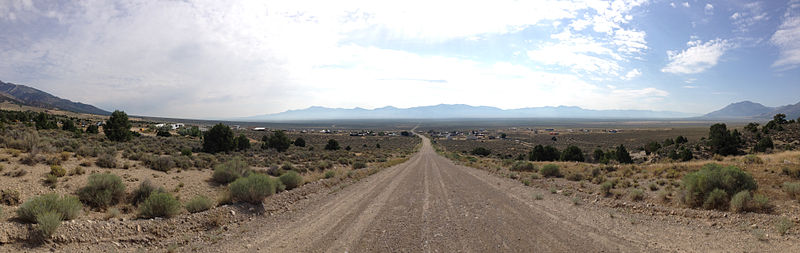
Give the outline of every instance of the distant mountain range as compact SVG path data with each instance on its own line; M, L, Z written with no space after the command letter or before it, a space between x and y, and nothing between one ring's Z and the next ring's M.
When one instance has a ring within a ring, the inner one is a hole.
M685 118L699 116L695 114L665 111L635 110L592 110L573 106L543 107L537 107L506 110L494 107L484 106L473 106L461 104L442 104L438 105L414 107L404 109L389 106L375 109L352 108L354 109L330 108L315 106L299 110L291 110L279 113L248 117L240 120L259 121L286 121L309 120L354 119L425 119L470 118L568 118L591 119L646 119L669 118Z
M731 104L719 110L706 114L700 118L713 119L751 119L755 120L762 119L771 119L775 114L782 113L787 115L787 119L797 119L800 115L800 102L796 104L777 107L768 107L761 104L748 101L744 101Z
M49 109L55 109L80 113L96 114L101 115L110 115L111 113L91 105L75 102L57 97L45 92L28 86L15 84L11 83L7 83L0 81L0 102L10 102L16 104Z

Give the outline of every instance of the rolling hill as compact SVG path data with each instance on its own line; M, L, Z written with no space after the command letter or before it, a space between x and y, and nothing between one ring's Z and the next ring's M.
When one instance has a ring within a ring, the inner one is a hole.
M10 102L16 104L49 109L56 109L80 113L104 115L110 115L110 112L101 109L91 105L60 98L52 95L48 93L25 85L21 85L0 81L0 102Z
M788 119L795 119L800 117L800 103L777 107L768 107L761 104L748 101L743 101L741 102L733 103L719 110L707 114L701 117L707 119L745 119L762 120L771 119L776 114L781 113L786 114Z

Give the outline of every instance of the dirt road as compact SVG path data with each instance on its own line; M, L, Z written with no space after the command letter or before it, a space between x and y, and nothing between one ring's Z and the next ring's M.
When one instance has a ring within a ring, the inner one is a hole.
M745 232L733 230L722 230L617 213L586 203L592 200L572 199L531 187L526 187L514 181L496 177L475 169L456 165L435 153L428 140L424 139L422 149L406 163L386 169L366 179L314 201L303 208L272 217L268 216L257 219L240 231L241 235L204 249L208 251L245 252L265 251L278 252L561 252L595 252L692 251L757 251L797 247L797 240L780 240L765 247Z

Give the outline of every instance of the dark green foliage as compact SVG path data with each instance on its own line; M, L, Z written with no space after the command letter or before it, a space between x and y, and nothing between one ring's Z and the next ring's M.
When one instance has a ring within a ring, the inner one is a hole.
M603 150L598 148L593 152L593 160L596 162L602 162L604 161L606 156Z
M94 134L98 134L99 132L99 127L95 124L93 123L89 125L86 130L86 133Z
M34 120L35 126L37 130L58 129L58 126L56 120L51 117L51 116L43 112L40 112L35 118Z
M306 142L303 138L299 137L294 141L294 143L293 144L298 147L304 147L306 146Z
M225 152L233 150L234 146L234 135L232 130L226 125L219 123L212 127L208 132L204 133L203 144L203 151L210 153Z
M249 166L246 161L239 157L236 157L231 160L222 164L219 164L214 167L214 172L212 175L212 180L217 183L222 184L227 184L234 181L240 177L244 177L251 173Z
M251 145L250 141L244 134L240 134L234 141L236 145L236 150L240 150L239 151L250 149Z
M549 145L547 146L537 145L528 155L529 160L534 161L557 161L560 157L560 152L556 148Z
M757 189L757 185L754 179L749 174L738 168L733 166L723 167L716 164L706 164L701 170L685 175L682 180L683 194L683 202L691 207L707 206L707 204L712 208L718 208L718 201L725 199L732 195L745 190L753 191ZM725 195L720 194L718 190L717 194L716 192L713 200L708 200L711 193L717 189L723 191Z
M732 133L727 129L726 125L722 123L711 125L709 133L709 144L711 147L713 153L718 154L725 156L730 155L734 155L738 154L738 148L741 141L739 136L738 131L734 131L734 133Z
M117 164L116 158L115 155L106 153L107 154L103 154L98 157L95 163L98 167L105 168L116 168Z
M752 149L756 152L764 152L768 150L769 149L774 149L774 144L771 138L769 137L762 137Z
M76 218L83 207L80 202L76 197L67 195L61 196L53 193L31 198L22 204L16 211L18 218L23 221L31 223L36 223L36 217L48 212L54 212L60 214L61 220L70 220Z
M569 145L562 153L561 156L561 160L564 161L571 161L582 162L584 161L584 157L581 149L576 146Z
M671 159L676 161L680 159L680 155L678 153L675 149L671 149L673 150L670 150L667 156Z
M146 199L146 200L139 205L139 217L144 218L164 217L168 218L173 216L179 213L181 205L179 201L173 197L170 193L166 192L152 192Z
M329 139L325 147L325 150L339 150L340 148L338 141L337 141L333 139Z
M350 151L352 149L351 146L350 147L349 145L345 147L346 152L347 151Z
M402 131L401 134L401 136L405 136L406 137L411 136L411 133L407 131Z
M187 211L191 213L195 213L204 211L210 209L214 204L212 200L207 197L200 195L196 196L186 203L185 207Z
M554 164L545 164L539 171L540 174L545 177L561 177L562 175L558 166Z
M165 137L171 137L170 128L169 126L165 125L166 126L159 127L156 131L156 136Z
M279 182L266 175L257 173L252 173L250 175L236 179L229 187L232 198L237 201L247 202L253 204L260 204L266 197L275 193Z
M491 150L487 149L483 147L475 147L471 152L471 154L476 155L483 156L487 156L491 154Z
M79 130L78 129L73 121L69 119L65 119L67 120L62 121L62 130L71 132L75 132Z
M677 138L676 136L675 142L676 144L680 144L687 143L688 141L688 139L686 137L682 136L678 136Z
M270 136L264 136L263 139L265 147L274 149L279 152L284 152L289 149L291 145L291 141L285 133L284 131L278 130L273 132Z
M120 178L116 175L108 173L96 173L89 176L87 185L79 189L77 193L81 201L93 207L104 209L113 205L122 200L125 194L125 186Z
M279 178L282 184L286 186L286 190L290 190L302 185L303 181L303 178L297 172L293 171L287 171L287 172L280 176Z
M121 142L129 141L132 136L130 129L132 124L129 122L127 114L123 111L115 110L110 117L103 126L103 130L106 136L109 140Z
M506 139L507 138L507 134L505 133L501 133L500 136L501 139Z
M674 140L672 139L665 139L663 142L663 146L665 147L670 146L674 144Z
M633 163L632 159L630 155L624 145L621 145L617 147L615 152L616 156L616 160L621 163Z
M693 155L690 149L685 148L681 148L681 153L680 151L679 157L681 161L688 161L692 159L693 159Z
M652 141L645 145L644 149L647 155L649 155L658 151L661 147L661 146L658 142L654 141Z
M752 133L754 133L758 132L758 130L759 124L754 122L750 122L752 123L748 123L744 128L744 130L748 131Z
M156 187L149 179L145 179L139 186L131 195L130 201L133 205L137 206L145 200L154 192L166 192L166 190L161 187Z

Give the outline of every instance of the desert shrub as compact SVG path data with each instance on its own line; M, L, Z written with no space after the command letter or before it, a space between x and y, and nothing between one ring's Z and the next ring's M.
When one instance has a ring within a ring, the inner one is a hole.
M783 189L789 196L790 197L794 199L798 199L800 196L800 182L785 182L782 186Z
M131 124L126 113L122 111L116 110L112 114L103 126L103 130L106 136L109 140L122 142L131 140L132 135L130 130Z
M234 141L236 149L240 151L250 149L251 146L250 141L244 134L240 134L239 136L234 139Z
M162 217L172 217L180 212L180 202L173 197L170 193L164 192L154 192L149 195L146 200L139 205L139 217L145 218Z
M297 172L293 171L288 171L288 172L284 174L279 177L281 183L285 185L287 190L291 190L303 184L303 178Z
M562 176L558 166L554 164L547 164L542 167L539 172L542 176L547 177L558 177Z
M190 201L186 203L185 207L187 211L191 213L195 213L207 210L211 208L214 204L212 200L207 197L203 196L195 196L195 197L190 200Z
M89 145L84 145L77 149L76 152L79 156L88 157L95 157L99 154L99 149L96 147Z
M192 156L192 149L190 148L184 148L182 149L181 150L181 155L184 156L190 156L188 157Z
M724 210L729 207L728 203L729 201L727 192L718 188L716 188L706 195L708 196L703 203L703 208L708 209L713 209Z
M333 164L327 161L318 161L315 165L314 167L320 170L324 170L329 169L333 167Z
M616 156L616 160L621 163L631 163L633 162L631 157L624 145L621 145L616 148L615 154Z
M790 220L791 219L785 217L781 217L776 224L776 230L779 234L783 236L784 235L794 226L794 222Z
M642 190L638 189L632 189L629 194L631 200L636 201L640 201L644 199L644 193Z
M569 173L571 174L567 175L566 179L570 181L579 181L584 179L584 178L583 174L579 173Z
M70 220L76 218L83 207L80 202L76 197L67 195L59 196L54 193L52 193L31 198L22 204L16 211L18 218L23 221L31 223L36 223L36 217L48 212L54 212L60 214L61 220Z
M146 161L146 165L150 168L154 170L165 172L167 172L176 166L175 162L172 158L171 156L160 156L156 157L152 157Z
M114 155L110 154L101 154L97 159L95 163L98 167L107 168L115 168L117 167L117 163L116 158Z
M336 175L336 172L332 170L330 171L325 172L324 177L325 178L327 179L332 178Z
M62 217L60 213L53 211L48 211L38 215L35 217L37 225L38 225L37 229L44 238L50 238L55 232L61 223Z
M353 163L353 169L362 169L367 167L366 163L359 161Z
M247 202L253 204L258 204L262 202L264 198L275 193L279 182L264 174L252 173L249 176L243 177L237 179L229 185L229 188L232 198L238 201Z
M71 176L72 175L81 175L85 174L85 171L83 167L78 166L74 168L70 171Z
M795 168L783 167L782 169L782 173L785 175L787 175L795 179L800 179L800 170L799 168Z
M289 149L291 145L291 141L285 133L286 132L278 130L273 132L270 136L264 136L263 139L265 147L269 148L274 149L279 152L284 152Z
M471 152L471 154L476 155L483 156L487 156L491 154L491 150L488 149L483 147L475 147Z
M736 194L731 198L730 205L730 210L733 212L743 212L748 211L750 207L753 200L752 196L749 191L745 190L740 192Z
M109 220L113 218L116 218L122 215L121 211L119 209L115 208L109 208L104 216L105 221L106 220Z
M305 147L306 145L306 141L302 138L298 137L293 143L295 146L300 147Z
M340 149L340 145L339 145L338 141L337 141L333 139L329 139L325 147L325 150L338 150Z
M753 151L758 152L765 152L770 149L774 149L774 144L771 138L767 137L762 137L753 148Z
M512 171L518 171L531 172L535 172L536 170L536 168L534 164L529 162L515 162L510 169Z
M125 192L125 186L120 178L116 175L108 173L96 173L89 176L87 185L79 189L77 193L81 201L91 206L104 209L117 203L123 199Z
M14 190L7 189L3 189L0 193L0 203L10 206L14 206L19 204L20 200L20 194L18 191Z
M613 184L611 181L607 181L603 183L602 183L600 187L600 191L602 195L606 196L610 195L612 189L614 185Z
M530 151L528 155L528 159L532 161L555 161L559 159L560 153L558 149L549 145L547 146L537 145Z
M744 158L743 159L745 164L763 164L763 160L759 157L755 155L751 154L744 156Z
M98 134L99 132L99 127L95 124L91 124L87 127L86 132L86 133L93 134Z
M752 211L761 212L769 212L771 211L773 207L769 202L769 198L764 195L760 194L754 194L753 197L753 201L751 207L750 207Z
M648 187L651 191L655 191L659 190L659 189L658 185L654 183L650 183L648 186Z
M584 161L584 157L581 149L576 146L570 145L561 153L561 157L560 157L562 161L573 161L582 162Z
M702 205L707 208L718 208L727 209L727 201L728 197L742 191L747 190L753 191L757 189L757 185L754 179L749 174L738 168L733 166L723 167L716 164L706 164L698 171L685 175L682 180L683 188L683 202L691 207L698 207ZM723 207L720 201L725 202ZM720 191L726 193L721 195ZM713 201L708 199L713 197ZM714 196L711 196L715 190Z
M133 205L138 206L142 202L146 200L153 192L167 192L163 188L157 187L148 179L147 179L141 183L137 189L132 192L130 199Z
M246 176L250 173L250 169L246 161L238 157L232 159L227 162L215 166L214 171L212 175L212 180L217 183L222 184L227 184L234 181L239 178Z
M58 177L52 174L47 174L45 175L44 184L47 185L51 186L51 188L54 187L58 180Z
M208 132L204 133L203 144L203 150L209 153L226 152L234 149L234 135L232 130L226 125L219 123L211 128Z
M58 165L52 165L51 167L50 174L55 176L58 177L62 177L66 175L66 170L60 166Z

